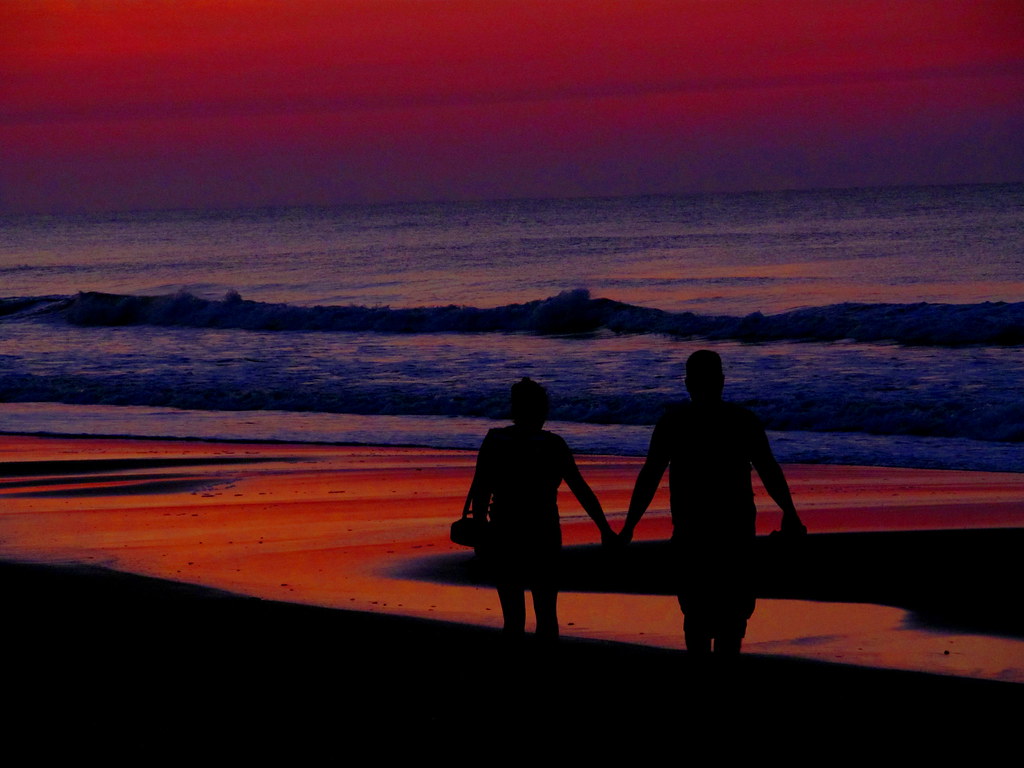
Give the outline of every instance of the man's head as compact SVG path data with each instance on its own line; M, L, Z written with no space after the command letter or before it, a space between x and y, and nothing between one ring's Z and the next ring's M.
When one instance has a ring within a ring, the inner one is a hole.
M710 350L698 350L689 357L686 363L685 385L691 398L695 402L703 402L716 401L721 399L724 386L724 377L721 358L717 353Z
M519 426L538 429L542 427L547 418L549 403L545 388L528 377L525 377L511 387L511 414L513 422Z

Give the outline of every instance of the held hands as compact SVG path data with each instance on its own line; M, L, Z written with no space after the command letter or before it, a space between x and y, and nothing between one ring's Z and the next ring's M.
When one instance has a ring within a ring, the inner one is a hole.
M617 534L609 527L601 531L601 539L603 547L607 550L614 551L624 548L632 540L632 531L627 531L625 527L623 531Z
M616 538L616 546L624 548L632 541L634 528L627 522L619 533Z
M783 515L781 529L777 533L786 538L798 538L807 535L807 529L795 512Z

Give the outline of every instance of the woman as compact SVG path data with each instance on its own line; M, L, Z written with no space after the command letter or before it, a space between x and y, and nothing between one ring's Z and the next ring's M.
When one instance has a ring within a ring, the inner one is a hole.
M524 378L511 388L511 414L514 425L490 430L482 443L470 494L473 517L479 520L490 519L490 541L488 555L495 569L496 584L503 613L505 636L519 638L525 631L525 589L531 590L537 622L537 637L553 641L559 636L556 607L561 536L557 504L557 490L563 479L599 529L604 544L612 544L617 540L608 523L598 499L581 475L570 450L562 438L542 429L548 413L548 398L545 388L528 378Z

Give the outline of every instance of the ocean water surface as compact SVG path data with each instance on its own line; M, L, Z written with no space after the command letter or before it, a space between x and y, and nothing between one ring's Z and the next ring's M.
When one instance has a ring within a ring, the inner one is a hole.
M749 405L765 422L780 460L1024 471L1024 184L607 199L512 201L216 211L156 211L95 215L25 216L0 218L0 431L358 442L475 448L490 424L507 417L508 386L526 374L549 386L553 425L577 452L642 453L665 403L683 398L682 363L697 347L716 348L725 360L728 398Z

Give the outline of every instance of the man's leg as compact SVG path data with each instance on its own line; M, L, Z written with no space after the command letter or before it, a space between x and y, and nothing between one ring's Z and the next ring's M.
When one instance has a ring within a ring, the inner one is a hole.
M719 657L736 657L740 655L742 641L742 637L730 636L716 636L714 639L714 654Z
M713 630L714 640L714 652L716 656L725 657L737 657L740 653L742 641L745 636L747 621L746 616L733 613L716 617ZM741 600L737 608L745 612L746 608Z
M679 599L680 606L684 613L684 621L683 625L685 645L690 654L703 656L711 653L712 647L712 640L711 629L707 622L700 617L699 612L694 610L681 595ZM690 610L686 611L689 606Z

